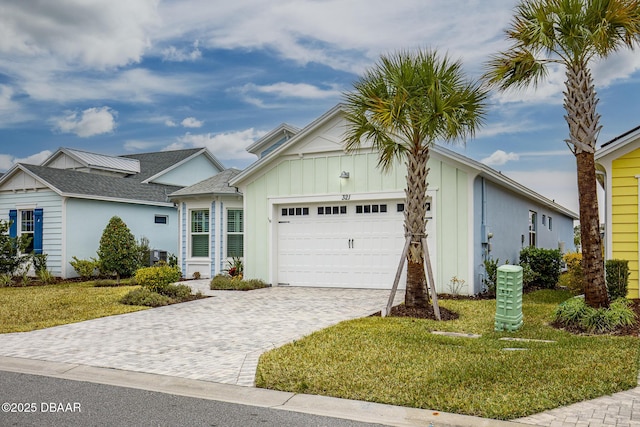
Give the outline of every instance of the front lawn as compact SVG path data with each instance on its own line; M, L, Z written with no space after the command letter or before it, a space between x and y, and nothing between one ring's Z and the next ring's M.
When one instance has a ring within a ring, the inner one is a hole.
M640 341L636 337L576 336L553 328L548 325L558 304L571 296L566 292L544 290L525 295L523 299L524 326L516 333L494 332L495 300L440 300L441 305L460 314L460 319L444 322L406 318L389 318L371 317L344 322L262 355L255 378L258 387L294 392L324 395L501 419L513 419L557 407L635 387L637 383L640 354ZM431 334L434 330L480 334L481 338L462 338ZM502 337L511 337L556 341L552 343L531 341L502 341Z
M101 287L94 287L94 282L84 282L82 283L69 283L43 286L11 287L0 288L0 333L23 332L102 317L142 310L149 307L124 305L119 302L122 297L137 286Z

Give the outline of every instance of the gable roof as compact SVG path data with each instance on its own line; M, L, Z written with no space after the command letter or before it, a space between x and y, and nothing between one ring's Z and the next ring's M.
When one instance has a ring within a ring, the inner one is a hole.
M300 129L285 123L283 123L271 131L255 142L247 147L246 150L250 153L257 155L258 157L262 157L298 133Z
M497 171L479 162L438 145L434 145L431 150L439 155L457 162L473 170L479 175L486 177L508 189L527 198L534 199L540 203L551 209L574 219L579 219L579 216L574 212L537 193ZM344 113L344 108L341 103L334 107L302 129L294 136L272 151L267 154L251 165L234 178L230 179L230 185L237 186L278 158L279 155L303 139L312 132L331 120Z
M121 157L139 161L141 165L140 173L133 179L147 183L176 168L195 157L202 154L206 156L220 171L226 168L205 148L193 148L180 150L133 154L123 156Z
M46 185L61 196L125 202L171 206L167 195L181 187L154 184L145 184L129 179L65 169L57 169L49 167L23 164L19 164L13 167L21 170ZM13 174L14 169L5 175Z
M229 185L229 181L238 175L241 171L234 168L230 168L211 177L188 187L175 191L169 195L170 199L174 199L187 196L210 195L242 195L237 188Z
M636 140L640 140L640 126L638 126L610 140L605 143L596 151L595 155L595 159L597 160L620 149L624 147L629 143Z

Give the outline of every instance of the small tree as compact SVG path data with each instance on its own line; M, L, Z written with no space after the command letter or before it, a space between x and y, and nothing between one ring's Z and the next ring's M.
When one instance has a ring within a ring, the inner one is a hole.
M9 231L11 223L8 221L0 220L0 274L12 276L15 274L16 270L29 261L30 254L25 253L31 238L27 235L22 235L18 237L12 237L9 235Z
M127 277L132 275L135 271L138 265L138 247L135 238L125 223L118 216L113 216L105 228L102 235L99 248L97 253L99 258L100 268L102 271L115 274L118 284L121 276Z

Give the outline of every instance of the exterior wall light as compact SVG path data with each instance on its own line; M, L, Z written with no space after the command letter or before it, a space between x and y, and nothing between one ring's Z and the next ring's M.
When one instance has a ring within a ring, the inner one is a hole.
M343 179L349 179L350 175L349 172L345 171L342 171L340 175L340 178Z

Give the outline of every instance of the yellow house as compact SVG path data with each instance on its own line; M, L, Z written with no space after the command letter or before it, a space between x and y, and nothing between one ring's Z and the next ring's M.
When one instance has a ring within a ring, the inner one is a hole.
M630 275L628 293L628 298L639 298L639 234L640 212L639 205L640 171L640 125L602 145L595 155L598 180L605 191L605 259L624 259L629 261Z

